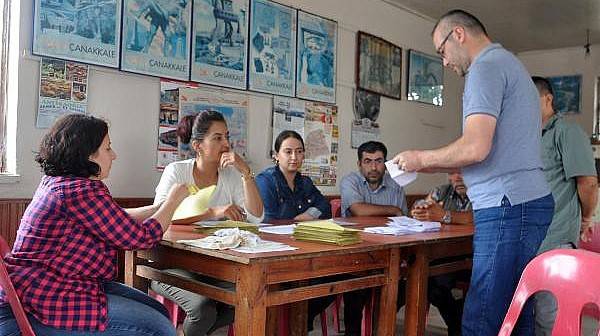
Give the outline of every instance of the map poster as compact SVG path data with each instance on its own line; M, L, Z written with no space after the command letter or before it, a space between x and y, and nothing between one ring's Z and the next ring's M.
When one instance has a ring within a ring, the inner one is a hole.
M119 62L119 53L121 13L121 0L67 0L63 1L49 0L35 0L34 15L33 44L33 54L116 68Z
M54 122L57 119L64 114L77 113L81 113L85 114L87 109L87 91L89 67L85 65L63 60L42 58L40 64L40 81L38 110L36 124L36 128L49 128Z
M310 177L315 185L335 186L337 175L336 173L337 169L339 138L339 131L337 119L337 106L322 103L312 102L306 102L304 138L305 144L305 158L302 173Z
M124 0L121 64L121 70L137 73L181 80L189 80L189 71L191 18L192 0Z
M266 0L251 0L249 47L249 90L284 96L294 97L295 91L296 30L297 10Z
M195 0L194 5L194 16L192 34L192 48L193 52L191 80L204 83L246 90L247 68L248 0Z
M331 103L335 103L336 83L336 68L337 22L301 11L298 14L298 33L297 68L296 85L298 98L320 101Z

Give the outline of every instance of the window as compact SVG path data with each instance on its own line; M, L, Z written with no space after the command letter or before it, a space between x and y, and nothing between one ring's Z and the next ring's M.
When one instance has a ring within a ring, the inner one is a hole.
M0 27L1 42L0 49L0 173L4 173L7 172L7 138L6 131L7 99L8 59L9 40L10 0L1 0L0 15L1 13L2 21Z

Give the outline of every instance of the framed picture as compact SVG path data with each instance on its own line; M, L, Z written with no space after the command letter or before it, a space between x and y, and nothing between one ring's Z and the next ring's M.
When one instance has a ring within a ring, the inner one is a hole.
M295 93L296 28L297 18L297 10L268 0L252 0L250 16L249 55L249 89L260 92L293 97Z
M319 16L300 11L298 13L298 41L296 67L296 96L301 98L331 103L335 103L336 83L336 61L337 39L337 22L323 18Z
M357 38L356 84L358 88L395 99L400 99L401 95L402 50L401 48L385 40L361 31L358 31Z
M123 29L121 45L121 70L126 71L181 80L189 80L189 74L191 18L192 0L123 0Z
M438 57L426 54L413 50L409 50L408 65L407 92L407 99L410 100L441 106L443 105L443 71L442 60Z
M581 75L573 75L569 76L565 76L547 77L551 84L554 92L554 108L559 113L580 113L581 111L580 107L581 101Z
M248 0L232 0L224 1L202 0L195 0L193 13L192 52L191 80L203 83L245 90L247 86L247 66Z
M59 58L78 62L117 68L119 64L119 55L121 12L121 0L80 1L35 0L34 7L34 22L32 51L35 55Z

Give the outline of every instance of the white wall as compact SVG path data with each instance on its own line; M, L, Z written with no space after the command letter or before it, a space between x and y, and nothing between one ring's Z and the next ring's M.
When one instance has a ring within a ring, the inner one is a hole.
M157 120L159 101L159 79L151 77L124 73L99 67L92 67L89 79L88 109L94 114L108 119L111 123L110 135L118 156L107 182L114 196L125 197L152 197L161 173L154 168L156 157ZM356 150L350 147L350 125L353 117L352 104L352 93L354 82L356 31L362 30L389 40L405 49L416 49L430 54L434 53L430 35L433 23L378 0L284 0L285 4L339 21L337 102L340 113L340 149L338 171L340 177L356 168ZM389 148L389 157L402 150L415 148L422 149L441 146L455 139L460 133L461 122L460 103L462 80L453 73L445 72L444 108L440 108L408 101L404 98L400 101L382 98L382 108L379 121L382 126L382 140ZM19 89L17 141L17 173L21 175L19 183L0 184L0 197L31 197L42 175L32 157L45 130L35 129L39 74L39 59L30 55L32 28L32 0L21 0L20 34L21 56L19 63ZM271 163L267 154L269 132L264 131L270 126L271 106L270 96L250 93L249 120L249 157L253 158L252 166L257 172ZM423 175L407 188L408 193L424 193L447 178L441 175ZM338 188L321 188L325 194L339 194ZM407 87L403 77L403 93Z
M600 49L598 45L593 45L589 54L586 57L584 47L577 47L549 50L531 51L518 54L518 58L522 61L532 75L548 77L549 76L582 75L581 99L581 113L576 115L571 115L570 118L577 122L589 135L593 134L595 85L596 78L600 75Z

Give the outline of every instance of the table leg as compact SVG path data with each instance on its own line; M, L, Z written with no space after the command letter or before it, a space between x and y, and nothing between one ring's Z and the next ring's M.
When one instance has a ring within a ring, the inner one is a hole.
M235 335L260 336L266 335L266 321L267 317L266 300L267 296L266 275L265 269L263 265L250 264L240 268L236 284L236 298L237 304L235 308Z
M388 283L381 288L380 292L379 307L379 311L377 323L377 335L384 336L391 335L395 335L396 319L396 311L399 275L400 257L400 253L399 249L390 249L389 262L386 272L388 276Z
M409 265L408 272L406 300L405 327L404 336L420 336L424 335L426 322L426 312L428 303L427 296L429 265L428 255L426 246L420 246L416 248L414 264Z

